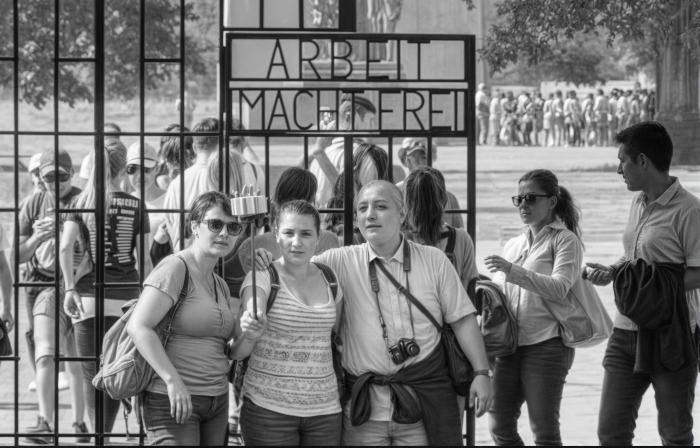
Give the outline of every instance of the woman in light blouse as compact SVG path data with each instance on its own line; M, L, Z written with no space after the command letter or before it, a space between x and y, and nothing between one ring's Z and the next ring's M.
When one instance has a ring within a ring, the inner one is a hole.
M494 280L502 286L518 324L518 349L514 354L496 359L494 369L494 400L490 412L490 430L496 445L524 445L516 429L522 403L526 402L536 445L561 445L559 412L565 380L574 358L574 350L565 346L558 332L558 322L551 314L545 301L555 305L563 300L577 279L582 265L583 244L580 239L580 210L568 190L560 186L557 177L549 170L534 170L524 175L519 182L519 195L513 198L513 202L518 208L522 222L527 225L525 232L507 243L501 257L494 255L487 257L485 262L491 272L497 273Z

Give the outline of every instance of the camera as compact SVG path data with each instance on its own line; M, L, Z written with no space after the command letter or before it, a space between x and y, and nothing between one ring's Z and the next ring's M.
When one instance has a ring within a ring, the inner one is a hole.
M401 338L396 344L388 348L388 350L393 362L397 365L401 365L409 358L418 356L420 353L420 346L416 343L415 339L411 339Z

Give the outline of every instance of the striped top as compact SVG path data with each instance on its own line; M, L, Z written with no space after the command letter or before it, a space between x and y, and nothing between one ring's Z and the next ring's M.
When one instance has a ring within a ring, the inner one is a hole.
M256 344L250 359L241 395L246 396L257 405L277 413L301 417L309 417L335 414L341 412L331 349L331 332L336 320L336 304L343 298L340 287L334 301L329 285L328 290L329 301L318 307L308 307L293 296L280 278L280 287L275 301L268 315L268 329ZM271 291L269 273L265 271L256 271L256 286L264 291L268 298ZM242 285L241 291L252 285L252 277L250 272Z

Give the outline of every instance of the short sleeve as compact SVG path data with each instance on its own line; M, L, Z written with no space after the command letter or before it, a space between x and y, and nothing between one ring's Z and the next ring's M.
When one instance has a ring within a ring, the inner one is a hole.
M331 249L340 248L339 238L332 232L326 231L322 231L316 251L317 255L325 252Z
M162 260L153 270L144 282L144 286L150 286L166 294L175 302L176 302L184 285L184 280L186 269L183 260L176 256L172 255Z
M0 251L4 251L10 247L9 242L2 225L0 225Z
M456 322L470 314L474 314L476 310L466 292L455 269L451 265L449 259L440 250L435 250L433 255L436 268L438 288L438 295L442 313L446 322L450 324Z
M700 229L700 210L694 208L683 221L681 225L680 234L682 246L687 266L690 267L700 267L700 232L697 230Z
M265 294L265 296L269 296L271 290L270 281L269 270L256 270L256 288L262 289ZM243 291L247 288L252 286L252 271L247 274L245 279L241 287L241 296L243 295Z
M33 233L33 222L36 217L36 211L38 200L36 193L35 195L29 197L24 203L19 215L19 235L22 237L30 237Z
M336 305L340 303L343 299L344 295L342 287L341 287L339 283L337 286L337 291L334 301Z

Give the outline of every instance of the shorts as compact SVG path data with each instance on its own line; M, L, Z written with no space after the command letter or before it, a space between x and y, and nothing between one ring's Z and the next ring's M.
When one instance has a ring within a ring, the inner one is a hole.
M44 315L55 320L56 292L54 288L46 288L37 297L33 309L33 316ZM62 288L60 291L59 316L59 348L61 357L65 355L64 347L72 341L72 321L63 309L63 300L64 294ZM52 342L46 346L42 346L38 343L35 348L35 360L37 361L45 356L54 356L55 352L55 343L54 338L50 338Z

